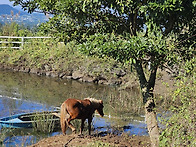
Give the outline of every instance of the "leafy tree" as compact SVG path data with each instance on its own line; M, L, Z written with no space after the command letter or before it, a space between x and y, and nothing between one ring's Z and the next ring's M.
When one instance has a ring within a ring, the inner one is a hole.
M38 0L10 0L14 1L14 5L21 5L26 10L31 13L35 11L39 11L48 14L52 14L53 16L48 22L42 25L42 30L49 32L60 38L65 42L68 42L72 40L77 40L80 49L90 55L97 55L101 57L106 56L110 56L123 63L131 63L135 68L138 75L144 103L145 103L146 117L149 134L150 135L153 146L158 146L159 135L155 112L154 110L155 104L153 98L153 92L155 84L157 69L171 66L182 60L194 58L195 54L194 48L195 46L196 23L195 25L196 15L196 0L113 0ZM150 73L148 77L144 72L145 65L150 64ZM170 40L178 40L176 39L184 40L180 43L170 42Z

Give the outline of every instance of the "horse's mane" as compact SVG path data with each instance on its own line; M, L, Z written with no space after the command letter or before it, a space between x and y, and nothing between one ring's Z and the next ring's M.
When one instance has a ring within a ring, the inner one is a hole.
M96 100L98 99L87 97L89 98L84 98L85 101L86 99L90 101L92 104L93 105L96 107L100 107L98 106L103 103L102 100Z

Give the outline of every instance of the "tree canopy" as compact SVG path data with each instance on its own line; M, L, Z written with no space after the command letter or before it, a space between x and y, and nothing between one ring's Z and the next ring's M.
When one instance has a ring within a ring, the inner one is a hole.
M105 43L102 43L95 39L97 41L86 50L90 54L94 53L100 56L110 56L122 62L126 62L131 61L131 63L135 62L135 59L139 59L144 62L148 62L152 59L151 63L162 63L167 60L171 64L176 59L168 60L168 54L172 50L164 49L167 45L168 40L162 40L170 35L171 36L179 39L184 42L178 45L182 45L187 38L190 37L188 40L190 44L193 44L196 32L196 0L156 0L158 1L150 0L81 0L49 0L10 0L14 1L14 5L21 5L23 9L31 13L38 11L47 14L51 14L53 15L47 23L43 24L41 28L46 32L49 32L65 42L67 42L75 39L80 43L88 41L92 42L96 36ZM176 52L190 56L193 54L182 49L179 51L175 50ZM114 48L111 47L113 41L113 46ZM116 38L113 36L119 36ZM97 51L96 48L100 48ZM101 35L106 35L101 37Z
M21 5L23 9L31 13L35 11L43 12L44 13L53 14L53 16L48 23L48 27L55 32L61 32L61 34L65 34L70 37L74 37L77 31L77 35L88 34L93 34L97 32L101 32L108 33L114 32L120 34L128 33L133 36L138 35L138 32L150 29L151 28L150 23L151 21L161 28L162 32L166 35L171 32L181 32L185 27L190 30L195 28L195 11L196 0L192 0L130 0L65 0L49 0L10 0L14 1L14 5Z

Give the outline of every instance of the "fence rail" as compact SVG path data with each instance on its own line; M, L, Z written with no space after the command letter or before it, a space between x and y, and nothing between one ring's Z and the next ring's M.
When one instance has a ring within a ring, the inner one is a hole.
M21 39L21 41L10 41L4 40L6 41L0 41L0 48L10 48L19 49L23 48L24 44L24 43L28 43L26 41L26 39L41 39L50 38L52 37L47 37L43 36L39 37L23 37L9 36L0 36L0 39ZM19 44L17 46L13 46L11 47L8 45L9 46L5 45L7 46L2 46L2 44L13 44L11 45L15 44Z

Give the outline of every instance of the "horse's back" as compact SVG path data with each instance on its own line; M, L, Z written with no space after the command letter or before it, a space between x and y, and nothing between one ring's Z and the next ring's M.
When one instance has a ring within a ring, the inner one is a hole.
M90 105L90 101L89 100L85 100L73 99L70 98L66 100L65 103L67 106L75 107L80 104L82 104L85 108L85 106Z
M81 118L86 117L87 112L88 113L90 105L90 101L86 100L70 99L70 98L65 101L66 107L68 112L72 118L73 119L77 118Z
M79 102L78 101L77 99L72 99L70 98L66 100L65 103L67 105L74 105Z

